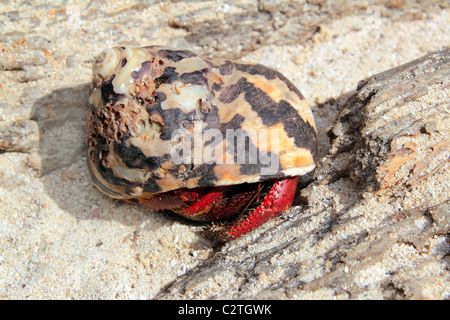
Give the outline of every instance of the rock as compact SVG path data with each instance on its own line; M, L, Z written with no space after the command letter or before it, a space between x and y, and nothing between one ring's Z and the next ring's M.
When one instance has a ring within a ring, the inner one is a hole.
M301 44L311 39L316 42L329 40L332 35L325 24L334 19L341 19L352 14L362 16L371 14L366 4L356 5L350 1L323 1L261 0L257 1L236 1L232 5L226 4L219 6L213 2L204 5L201 10L189 9L179 13L169 20L169 26L175 29L185 29L188 34L185 38L195 51L200 52L203 56L212 57L239 58L263 45ZM394 19L413 20L425 10L440 4L431 2L421 4L425 6L419 9L412 3L404 1L395 1L395 5L385 7L383 1L372 1L370 5L378 11L374 13L380 15L381 9L384 16ZM408 12L402 15L403 10Z
M358 85L359 92L349 100L328 134L333 139L332 152L335 157L343 150L351 148L354 143L356 151L354 161L355 169L354 174L370 184L370 189L381 193L384 189L398 189L413 185L425 179L438 170L446 166L450 156L450 94L449 90L450 66L450 49L445 49L362 81Z
M39 137L39 132L38 127L36 122L31 120L19 120L17 121L0 121L0 151L17 152L29 152L33 150L37 149L38 145Z
M450 297L450 284L448 267L450 250L450 186L449 181L450 137L449 118L450 51L445 49L369 78L359 83L357 92L347 100L329 132L332 142L331 151L319 164L315 174L315 181L302 191L302 197L308 198L308 206L295 208L250 239L242 239L228 244L198 267L176 280L158 295L156 299L193 298L238 299L288 299L311 298L441 299ZM430 192L425 190L435 187L441 190ZM208 293L204 290L208 282Z
M0 58L0 68L3 68L5 70L23 70L27 66L44 66L47 62L47 58L44 52L40 50L26 50L28 51L23 51L12 53L7 53L3 54Z
M34 81L42 78L45 76L45 72L43 67L41 66L34 66L24 65L23 68L25 72L25 74L18 80L21 82L25 82Z
M71 68L75 67L77 62L77 58L76 55L71 55L67 57L66 62L66 66L67 68Z

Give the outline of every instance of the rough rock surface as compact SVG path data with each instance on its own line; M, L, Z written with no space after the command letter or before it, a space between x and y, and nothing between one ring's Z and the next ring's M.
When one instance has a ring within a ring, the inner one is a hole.
M444 299L450 297L449 268L449 80L448 51L443 50L419 61L410 62L450 44L450 10L447 1L366 1L358 5L348 1L171 1L161 4L156 1L116 1L110 5L99 2L30 1L19 4L9 0L1 2L0 63L0 297L7 299L106 299L191 298L373 299L382 298L407 299L425 298ZM236 57L265 64L282 72L301 90L312 107L319 133L321 161L311 183L299 193L296 207L247 236L221 247L200 236L201 224L186 221L167 213L153 213L143 208L107 198L94 188L87 175L85 150L87 97L93 59L102 49L117 44L135 45L160 44L192 49L205 56Z

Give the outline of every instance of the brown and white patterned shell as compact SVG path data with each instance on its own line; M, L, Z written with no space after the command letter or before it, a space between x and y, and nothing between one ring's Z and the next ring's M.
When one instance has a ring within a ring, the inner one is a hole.
M311 111L299 90L279 72L258 64L226 60L207 60L190 51L156 46L149 46L140 48L116 47L103 51L97 58L93 67L93 77L88 115L88 135L87 142L89 171L94 184L107 195L121 199L141 197L177 189L210 186L232 185L306 174L314 169L317 155L317 134ZM213 145L224 150L213 162L178 163L173 161L172 153L176 144L184 140L175 141L172 134L178 130L184 130L193 134L194 140L190 146L194 155L195 148L208 149ZM236 137L227 138L227 132L231 129L237 132L266 131L269 138L274 131L278 137L276 150L271 147L271 141L249 135L244 149L238 152L247 156L245 163L225 160L236 159L225 144L235 142ZM277 170L268 174L261 174L261 170L269 162L248 160L253 149L276 160ZM210 128L223 135L223 140L216 141L195 137L195 131L206 134Z

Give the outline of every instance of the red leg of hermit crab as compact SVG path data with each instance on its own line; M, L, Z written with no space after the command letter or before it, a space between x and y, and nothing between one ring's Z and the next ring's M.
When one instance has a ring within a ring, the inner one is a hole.
M236 190L236 186L225 186L221 187L216 187L206 190L186 207L182 207L173 211L191 220L206 221L215 221L232 216L244 209L254 198L256 192L255 188L251 188L243 190ZM180 196L184 196L184 192L182 192Z
M249 190L236 190L236 186L221 186L223 187L184 189L180 189L161 194L157 194L149 198L144 198L140 199L140 203L153 210L161 210L168 209L188 219L199 221L214 221L234 215L244 208L253 200L256 190L250 188Z
M279 216L284 211L290 208L294 199L298 181L298 177L294 177L275 181L271 189L257 208L248 215L244 216L233 223L211 227L206 233L221 242L225 242L234 239L255 229L274 217Z

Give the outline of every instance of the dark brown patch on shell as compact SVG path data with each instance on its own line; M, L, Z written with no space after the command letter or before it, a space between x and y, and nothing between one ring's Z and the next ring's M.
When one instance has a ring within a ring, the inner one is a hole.
M222 92L218 99L222 102L227 104L231 103L235 100L243 93L246 101L251 105L252 109L257 112L264 125L268 126L272 126L278 123L283 123L285 129L289 137L294 138L295 144L299 147L308 149L312 151L315 160L317 157L317 136L315 130L309 123L304 121L298 114L297 110L292 107L289 102L282 100L277 103L270 98L265 92L248 82L245 78L241 78L237 83L226 88L223 88Z

